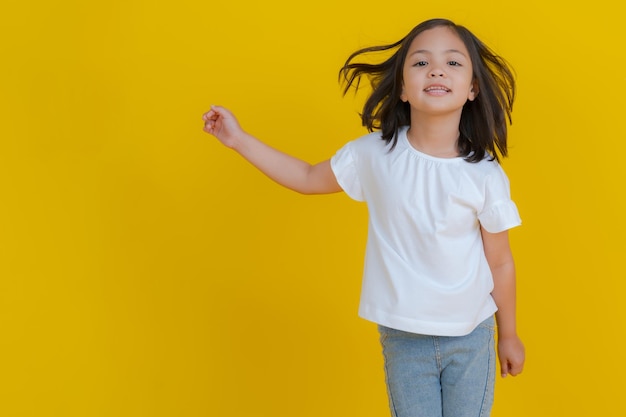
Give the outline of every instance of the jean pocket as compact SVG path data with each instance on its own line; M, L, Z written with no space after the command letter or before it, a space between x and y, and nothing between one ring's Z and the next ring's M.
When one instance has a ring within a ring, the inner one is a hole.
M379 338L381 345L384 345L389 336L389 329L384 326L378 324Z
M489 330L491 331L495 331L495 320L494 316L491 316L485 320L481 323L480 323L478 327L484 328Z

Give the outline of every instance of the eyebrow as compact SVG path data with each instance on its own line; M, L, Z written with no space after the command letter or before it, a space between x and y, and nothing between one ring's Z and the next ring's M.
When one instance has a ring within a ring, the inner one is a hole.
M453 49L449 49L443 52L448 53L456 53L466 56L466 54L459 50ZM412 55L420 53L424 54L428 54L432 53L431 51L421 49L423 50L418 50L411 53L410 55Z

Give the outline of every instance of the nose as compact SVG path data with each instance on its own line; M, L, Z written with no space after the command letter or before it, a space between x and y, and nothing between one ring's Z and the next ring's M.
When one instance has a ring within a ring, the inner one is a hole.
M429 75L429 77L433 78L444 77L445 75L444 71L443 71L440 69L433 68L430 72Z

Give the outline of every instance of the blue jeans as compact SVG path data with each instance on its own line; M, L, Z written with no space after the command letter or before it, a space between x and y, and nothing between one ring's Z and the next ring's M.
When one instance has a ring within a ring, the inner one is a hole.
M380 338L384 356L385 372L392 417L489 417L493 401L495 375L494 318L490 317L482 323L469 335L456 337L431 336L409 333L385 327L379 326Z

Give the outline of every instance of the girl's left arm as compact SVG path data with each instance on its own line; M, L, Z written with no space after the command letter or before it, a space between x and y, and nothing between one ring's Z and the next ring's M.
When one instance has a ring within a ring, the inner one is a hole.
M514 262L509 242L508 231L496 233L490 233L481 227L481 231L485 254L492 273L494 284L492 295L497 306L496 319L498 331L498 354L501 367L501 373L502 377L509 375L515 376L522 372L525 358L524 346L517 334L516 323L516 276Z

